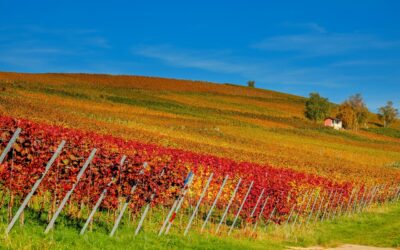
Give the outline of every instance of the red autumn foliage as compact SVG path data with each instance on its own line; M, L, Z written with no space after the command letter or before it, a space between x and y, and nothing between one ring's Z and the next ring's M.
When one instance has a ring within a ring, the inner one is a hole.
M264 217L268 216L276 205L278 215L273 219L279 223L289 213L292 206L298 201L297 197L304 189L313 190L319 189L327 193L333 189L342 191L344 197L349 197L353 185L349 183L336 183L326 178L299 172L290 169L276 168L269 166L246 162L236 162L229 159L141 143L136 141L128 141L120 138L67 128L36 123L23 119L16 119L9 117L0 117L1 138L0 149L3 149L17 127L22 128L22 132L6 160L0 167L0 188L7 189L15 195L23 197L29 192L34 182L39 178L52 154L62 140L66 140L67 144L46 177L38 190L38 194L50 193L54 199L60 200L72 186L80 169L93 148L98 149L94 159L76 189L72 198L72 202L95 203L104 187L108 184L114 175L116 182L110 187L106 198L102 205L103 208L116 209L118 205L118 197L128 195L132 185L138 182L138 188L133 198L131 206L134 210L140 209L150 195L156 190L156 197L152 205L168 205L178 193L189 170L193 171L197 178L203 178L206 182L207 175L213 171L214 177L212 185L220 184L225 175L229 175L231 179L242 177L243 183L234 202L233 208L237 208L244 197L250 182L254 180L254 185L246 202L241 217L248 217L254 206L262 189L265 188L264 197L269 197L269 201L264 212ZM150 166L145 170L143 175L138 175L145 161ZM127 159L122 167L119 164L122 155L127 155ZM166 173L160 178L158 177L163 169ZM262 208L259 204L257 211Z

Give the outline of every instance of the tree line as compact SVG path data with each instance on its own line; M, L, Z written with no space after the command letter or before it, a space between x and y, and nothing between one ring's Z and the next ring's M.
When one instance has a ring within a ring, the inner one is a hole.
M321 121L333 114L342 121L343 127L347 129L357 130L362 127L366 127L369 119L371 119L373 114L369 111L361 94L356 94L351 96L338 106L329 102L328 98L323 97L316 93L310 93L305 105L305 116L309 119L315 122ZM377 115L379 120L383 123L383 127L389 127L394 122L395 122L399 115L399 111L394 107L394 103L392 101L388 101L386 105L379 108Z

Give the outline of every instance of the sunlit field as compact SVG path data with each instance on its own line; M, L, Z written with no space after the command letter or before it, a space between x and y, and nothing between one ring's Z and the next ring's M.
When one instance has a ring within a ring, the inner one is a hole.
M286 167L331 178L338 181L352 181L373 183L399 179L397 167L400 160L400 123L393 124L391 129L384 129L372 113L368 127L358 131L335 131L309 121L303 117L305 98L276 92L231 85L146 77L75 74L32 74L0 73L0 112L4 115L73 128L91 131L137 141L229 158L234 160L267 164L277 167Z

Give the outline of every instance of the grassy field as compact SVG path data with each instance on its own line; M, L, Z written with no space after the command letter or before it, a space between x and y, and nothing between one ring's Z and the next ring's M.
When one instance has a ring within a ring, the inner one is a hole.
M394 124L391 129L380 128L376 117L372 117L369 128L355 132L331 130L306 120L303 115L305 98L271 91L231 85L145 77L72 74L32 74L0 73L0 112L6 115L98 132L160 145L227 157L239 161L266 163L275 166L292 168L341 180L355 180L371 182L392 180L400 177L397 167L400 157L399 123Z
M42 234L46 225L44 220L40 220L37 213L30 211L25 214L25 222L24 226L17 225L9 236L2 236L0 242L0 248L9 249L38 249L42 250L51 249L175 249L274 249L286 249L290 246L337 246L343 244L355 244L388 247L400 247L400 235L398 234L400 210L400 204L392 204L381 207L371 208L368 212L348 217L344 217L307 227L295 228L271 225L267 228L261 224L257 236L250 236L249 231L239 230L227 237L225 232L220 236L206 233L201 235L198 230L194 230L186 237L182 237L182 232L173 231L171 235L158 237L156 233L158 229L157 223L148 223L138 236L134 236L134 225L127 222L120 229L115 237L109 238L107 226L100 224L94 224L92 232L88 232L83 236L78 235L81 223L77 221L73 221L62 218L58 221L56 230L46 235ZM0 223L0 232L7 226L3 218Z

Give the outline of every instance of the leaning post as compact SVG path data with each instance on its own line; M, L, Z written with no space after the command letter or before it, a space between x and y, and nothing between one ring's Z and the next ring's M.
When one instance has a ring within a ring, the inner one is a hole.
M8 234L11 230L22 213L30 200L38 188L40 184L50 169L54 162L56 160L65 144L65 140L62 140L58 147L49 161L48 161L44 171L41 176L35 183L30 192L26 197L14 216L8 226L5 233Z
M57 210L53 216L47 227L44 232L46 235L54 226L54 224L56 220L59 215L72 194L74 190L78 184L84 173L87 168L93 159L97 150L95 147L95 150L94 148L84 164L77 176L77 179L72 187L67 193L61 203Z

